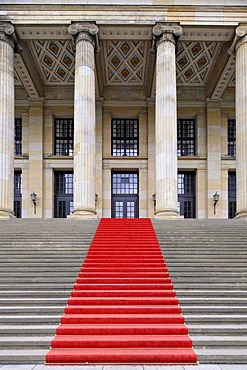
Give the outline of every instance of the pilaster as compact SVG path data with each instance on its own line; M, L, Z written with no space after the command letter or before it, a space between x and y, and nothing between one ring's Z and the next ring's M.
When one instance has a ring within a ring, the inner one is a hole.
M156 117L155 121L156 139L156 208L155 217L164 218L178 217L177 206L177 108L176 85L176 62L175 51L177 39L182 33L182 28L176 24L163 24L161 23L154 26L153 31L157 50L156 67Z
M44 98L39 98L37 99L30 99L29 104L29 196L34 191L37 195L36 213L35 213L33 204L30 198L29 205L29 218L43 218L43 190L44 192L43 183L43 125L44 115L43 110Z
M156 172L155 165L155 104L153 101L149 101L151 102L148 102L148 217L152 218L154 215L155 208L154 207L153 195L155 194L156 189L155 182L156 184L155 177L156 179L155 172Z
M221 196L222 198L221 187L221 100L208 100L207 103L207 200L208 218L221 218ZM214 203L213 196L217 191L220 195L220 199L216 206L214 214Z

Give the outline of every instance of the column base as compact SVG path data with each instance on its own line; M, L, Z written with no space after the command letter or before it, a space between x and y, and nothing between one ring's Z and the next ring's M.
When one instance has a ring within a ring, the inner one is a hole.
M235 217L234 219L246 219L247 221L247 210L243 210L239 212L238 212Z
M72 214L68 216L67 217L67 218L74 219L97 219L97 212L94 210L86 209L88 210L74 210Z
M16 218L14 214L14 212L9 209L0 208L0 220L3 219L5 219Z
M177 211L171 210L158 210L160 211L156 211L154 215L154 218L161 219L182 219L185 217L178 214Z

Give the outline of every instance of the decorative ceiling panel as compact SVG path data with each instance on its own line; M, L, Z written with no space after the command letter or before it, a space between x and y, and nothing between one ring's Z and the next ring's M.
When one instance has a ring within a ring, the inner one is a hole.
M180 85L195 85L204 86L206 82L211 69L219 53L220 43L214 42L180 42L178 52L176 57L177 69L177 83Z
M145 85L146 81L146 74L147 62L149 59L148 54L150 51L150 42L146 41L141 41L124 40L120 41L102 41L103 46L105 75L105 85L128 85L141 86Z
M64 40L39 40L31 42L31 46L32 52L38 68L41 74L43 81L45 85L70 84L74 84L74 53L72 49L72 42Z

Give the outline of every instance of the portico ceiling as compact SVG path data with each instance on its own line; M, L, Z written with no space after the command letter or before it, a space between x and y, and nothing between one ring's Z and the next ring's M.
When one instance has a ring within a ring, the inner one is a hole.
M209 82L214 84L211 93L220 98L227 86L234 86L235 64L234 56L226 55L226 46L233 39L234 29L203 28L199 29L184 27L184 32L179 41L176 57L177 71L177 85L182 86L199 86L206 87ZM102 79L97 83L103 87L136 86L147 87L147 83L154 74L155 65L154 58L151 53L152 39L152 26L139 27L101 26L99 36L101 49L96 65L98 71L97 75ZM15 82L17 87L23 84L31 97L34 93L35 89L35 81L34 74L38 73L40 80L44 86L65 86L74 84L74 77L75 61L71 38L66 29L57 27L20 27L16 28L20 39L28 50L35 68L30 68L27 64L29 60L25 55L16 57L15 72ZM224 55L221 54L224 48Z

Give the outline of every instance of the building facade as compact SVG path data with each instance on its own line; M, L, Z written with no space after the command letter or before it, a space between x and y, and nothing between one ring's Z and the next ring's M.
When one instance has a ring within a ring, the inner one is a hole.
M247 0L223 1L194 0L193 5L183 0L103 1L55 1L48 3L44 1L18 1L2 0L0 10L0 217L46 218L61 217L93 218L98 217L220 218L247 217ZM37 196L31 200L32 193Z

